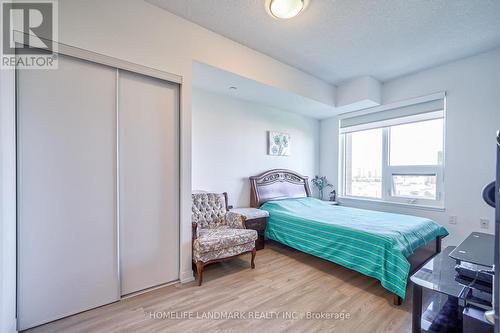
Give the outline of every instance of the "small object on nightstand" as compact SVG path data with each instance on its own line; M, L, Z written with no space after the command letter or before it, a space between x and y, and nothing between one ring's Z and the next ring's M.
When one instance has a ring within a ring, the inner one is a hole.
M336 195L336 190L332 190L330 193L330 201L335 202L336 202L336 198L337 194Z
M266 227L269 214L267 211L254 208L234 208L229 210L242 215L246 217L245 224L245 228L250 229L256 230L258 234L258 238L255 245L257 250L260 250L264 248L264 232Z

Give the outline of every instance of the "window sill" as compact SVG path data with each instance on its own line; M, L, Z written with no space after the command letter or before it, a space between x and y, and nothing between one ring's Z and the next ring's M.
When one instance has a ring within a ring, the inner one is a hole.
M395 207L400 207L410 209L414 209L430 211L444 212L446 211L445 207L435 206L423 205L394 202L386 201L375 199L364 198L356 197L342 196L338 198L339 204L349 203L364 203L379 204L384 206Z

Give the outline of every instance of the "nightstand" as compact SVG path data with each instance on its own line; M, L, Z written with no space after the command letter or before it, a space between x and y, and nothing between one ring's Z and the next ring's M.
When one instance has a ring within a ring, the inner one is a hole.
M262 210L254 208L234 208L229 210L242 215L246 218L245 224L246 228L256 230L258 234L258 238L256 241L256 249L259 250L264 248L264 232L266 227L269 214L267 211Z

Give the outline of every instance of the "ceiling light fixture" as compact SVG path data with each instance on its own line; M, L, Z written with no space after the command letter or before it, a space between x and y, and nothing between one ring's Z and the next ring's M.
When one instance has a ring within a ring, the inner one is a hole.
M288 19L292 18L296 16L304 10L307 4L308 0L266 0L266 9L268 13L273 17L279 19Z

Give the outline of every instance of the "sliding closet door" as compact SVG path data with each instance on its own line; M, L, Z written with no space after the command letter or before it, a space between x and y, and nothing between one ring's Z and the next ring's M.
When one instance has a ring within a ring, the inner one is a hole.
M60 55L58 70L18 70L18 311L19 329L24 329L118 300L119 296L116 224L116 69Z
M179 263L179 139L178 119L179 101L179 85L120 70L118 83L119 89L119 187L120 253L121 289L122 295L128 294L178 279Z

